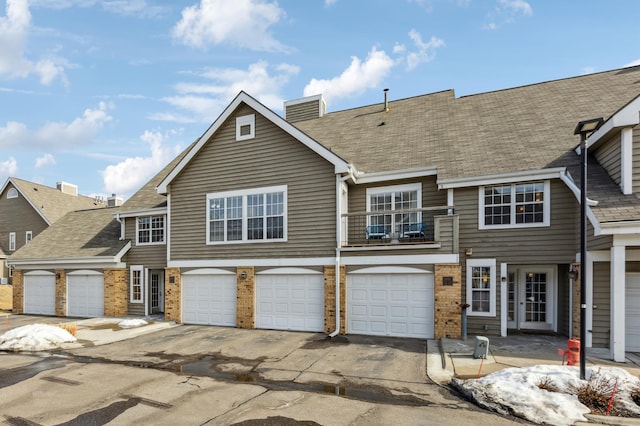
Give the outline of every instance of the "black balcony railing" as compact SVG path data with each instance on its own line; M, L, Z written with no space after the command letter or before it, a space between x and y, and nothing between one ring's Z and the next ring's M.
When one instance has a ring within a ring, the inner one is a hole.
M387 211L348 213L342 215L342 246L402 244L424 244L435 243L436 229L438 222L435 218L454 214L453 206L435 207Z

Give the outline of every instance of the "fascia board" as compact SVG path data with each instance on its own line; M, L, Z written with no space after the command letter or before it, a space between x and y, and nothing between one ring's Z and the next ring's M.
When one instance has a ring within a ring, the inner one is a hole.
M348 163L279 116L243 91L241 91L222 113L199 139L197 143L185 156L163 181L158 186L156 191L160 194L166 194L168 191L168 187L173 180L195 156L212 136L240 105L241 103L245 103L276 125L299 141L334 165L335 169L335 173L344 173L349 171Z
M371 183L420 177L437 175L437 166L429 166L429 167L410 169L368 173L354 174L355 182L357 184Z
M624 106L615 113L595 132L588 137L586 144L587 149L599 141L615 128L634 126L640 123L640 96L638 96ZM575 149L579 152L579 146Z
M523 181L560 178L567 168L562 167L558 168L514 172L492 175L468 177L469 178L455 178L438 180L438 189L444 189L461 188L465 187L490 185Z
M132 210L123 212L115 213L114 212L114 216L118 215L121 218L128 218L132 217L145 216L163 214L167 214L168 210L165 206L161 208L150 209Z
M640 221L627 221L625 222L612 222L604 223L600 225L600 235L607 235L640 234Z

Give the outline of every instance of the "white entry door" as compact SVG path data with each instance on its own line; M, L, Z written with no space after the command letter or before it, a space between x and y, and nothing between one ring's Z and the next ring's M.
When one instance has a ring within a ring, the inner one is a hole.
M413 273L353 273L348 275L347 282L347 332L357 334L425 338L434 338L434 279L432 273L421 271Z
M556 289L554 268L549 268L532 266L520 268L519 274L517 298L518 302L517 306L520 329L547 330L555 331L556 326L555 321L555 299Z
M55 315L55 275L52 273L44 272L40 273L25 273L23 287L24 285L24 313L28 314Z
M292 269L291 273L272 273L260 274L256 276L256 327L267 329L322 332L324 329L324 275L320 273L296 273Z
M197 273L193 274L186 273L181 276L182 290L182 322L186 324L194 324L228 326L236 326L236 302L237 290L236 275L232 273L224 274Z
M626 273L625 306L625 350L629 352L640 352L640 273Z
M67 277L67 290L68 296L67 315L73 317L100 317L104 316L104 279L102 273L98 273L86 274L82 273L80 274L69 274Z

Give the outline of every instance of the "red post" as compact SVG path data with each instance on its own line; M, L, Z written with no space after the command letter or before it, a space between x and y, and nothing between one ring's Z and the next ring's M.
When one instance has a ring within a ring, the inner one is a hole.
M567 347L567 366L574 366L579 364L580 360L581 344L579 338L572 338L568 340Z

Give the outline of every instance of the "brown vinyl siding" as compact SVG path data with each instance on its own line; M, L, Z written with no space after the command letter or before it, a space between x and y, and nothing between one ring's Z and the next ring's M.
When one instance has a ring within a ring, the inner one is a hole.
M496 259L496 278L499 280L500 268L501 263L524 265L530 264L545 265L567 265L574 261L575 255L579 248L576 244L575 236L579 229L579 223L576 219L576 199L566 186L559 180L551 180L550 188L551 204L550 227L492 229L482 230L478 229L479 212L478 199L478 187L456 189L454 196L455 211L459 215L460 241L460 261L462 268L463 297L466 297L466 260L465 249L472 249L471 259ZM500 330L500 285L499 281L496 284L496 317L469 316L468 323L469 334L487 333L496 335ZM558 276L558 286L566 280Z
M599 147L595 153L595 157L598 161L605 169L611 178L619 185L621 184L621 136L619 132L616 135L612 137Z
M286 120L292 123L299 121L317 118L320 116L320 100L313 100L313 101L286 106Z
M242 106L218 130L171 185L171 260L194 260L232 258L265 258L334 256L336 244L336 210L335 189L336 183L333 165L247 106ZM206 197L208 193L268 187L278 185L287 185L287 228L288 240L284 242L235 243L206 245ZM235 140L235 117L255 113L255 138L241 141Z
M596 348L606 348L610 346L610 262L593 262L593 302L592 345Z
M7 255L11 255L14 251L9 251L9 232L15 232L16 236L16 250L25 245L26 241L26 231L31 231L33 239L48 226L44 219L35 211L33 206L19 192L17 198L7 198L7 192L15 186L9 184L0 196L0 244Z
M136 243L136 218L125 218L125 239L131 241L131 247L126 256L127 265L143 265L147 268L152 269L164 269L166 266L167 252L167 248L166 244L138 245Z
M636 125L633 130L632 141L632 191L636 194L640 194L640 125Z

